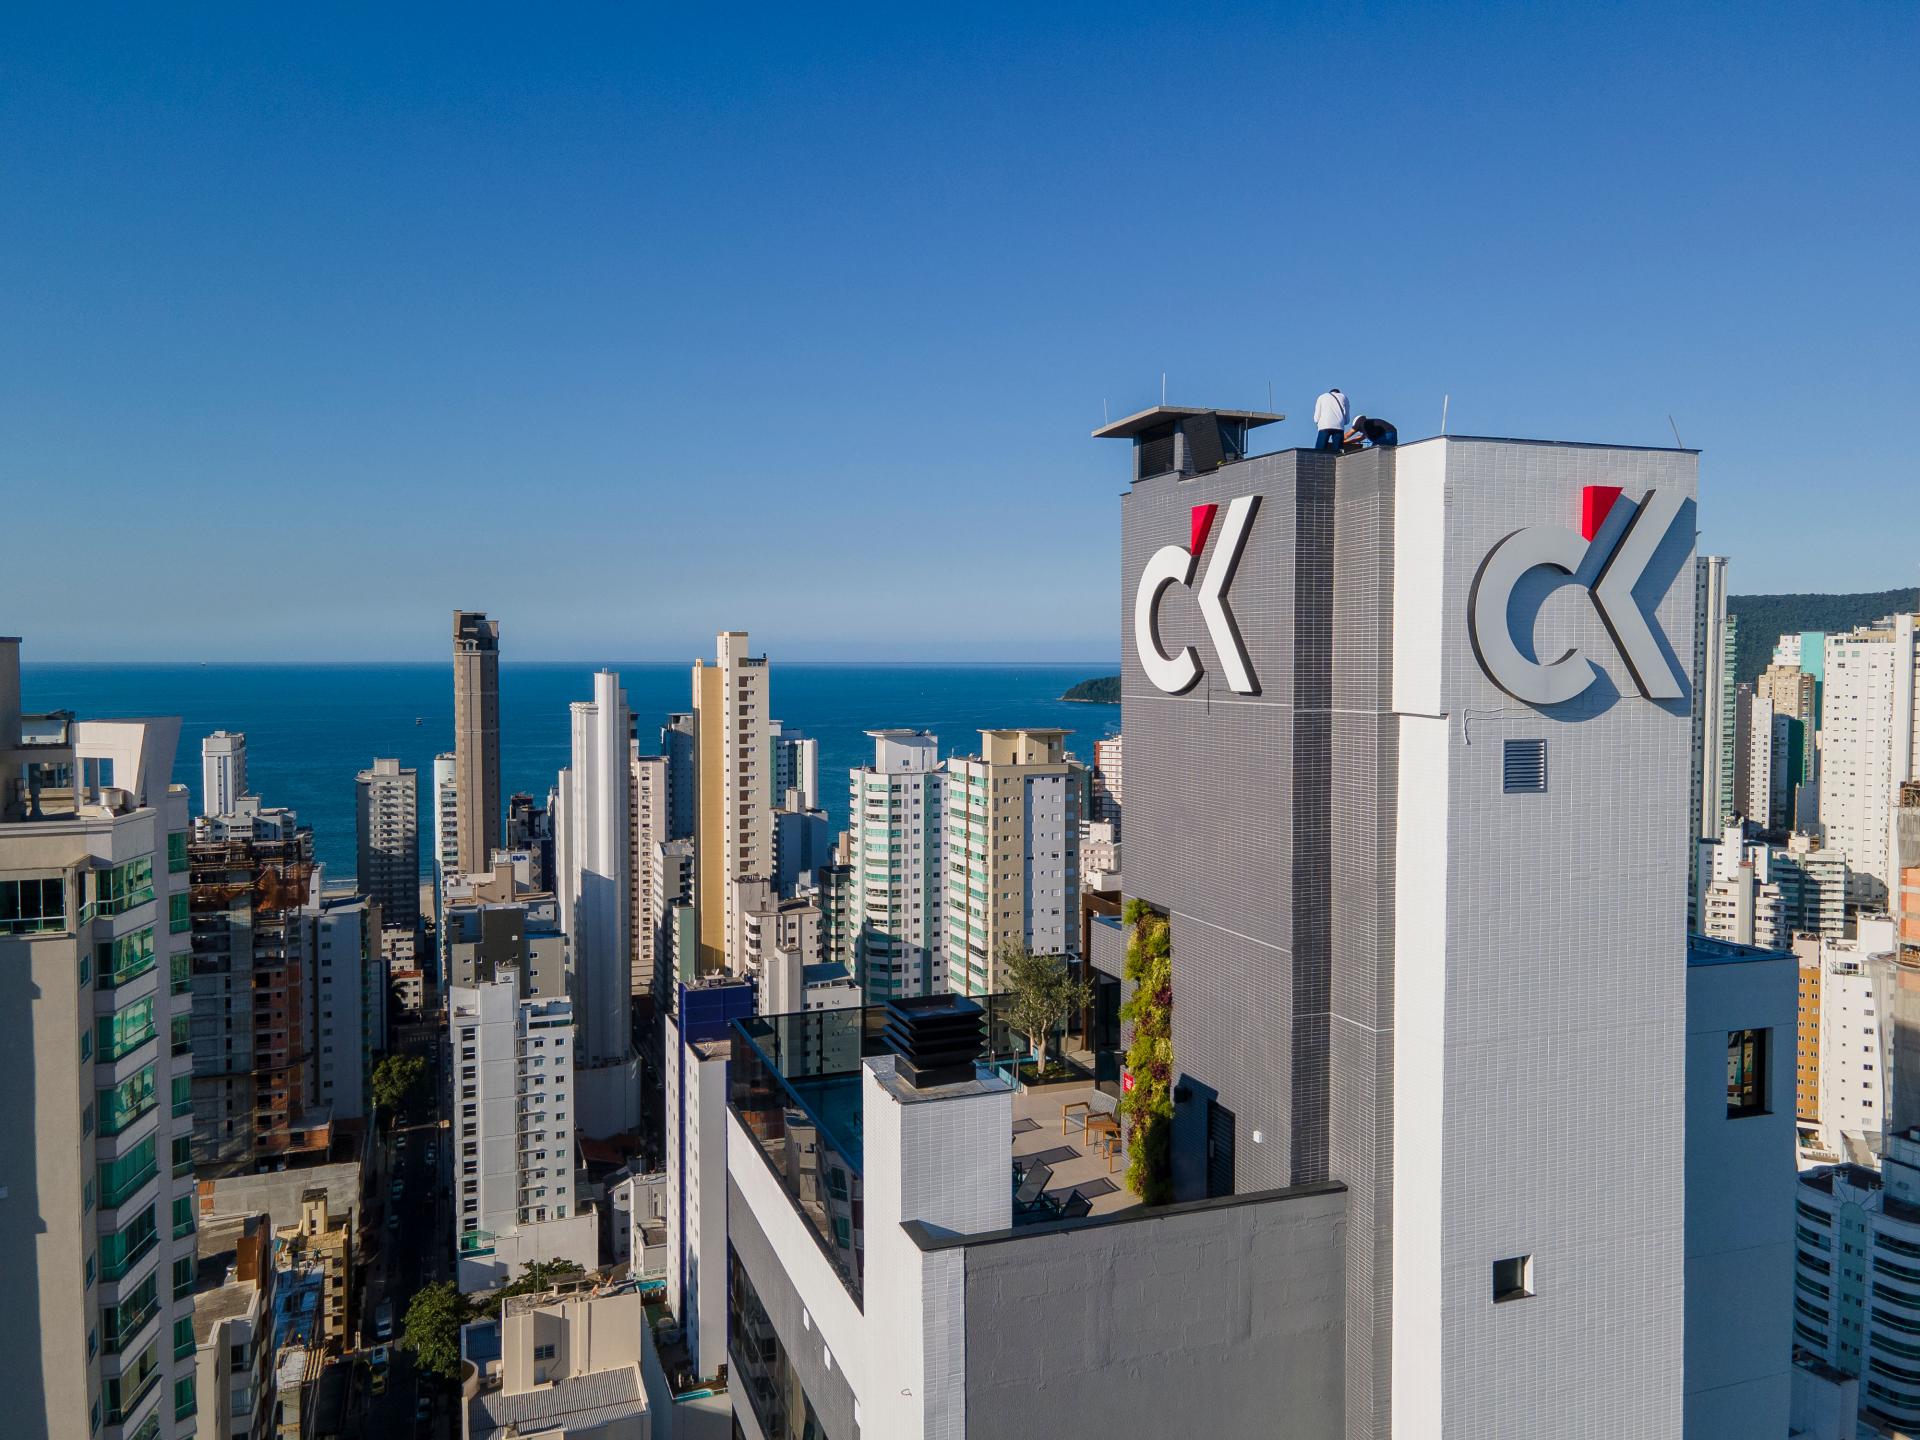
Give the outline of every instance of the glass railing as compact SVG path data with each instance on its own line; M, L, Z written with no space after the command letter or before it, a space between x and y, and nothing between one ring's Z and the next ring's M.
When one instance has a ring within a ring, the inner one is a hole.
M99 1243L100 1274L103 1281L118 1281L131 1271L157 1244L157 1229L154 1206L149 1205L137 1218L116 1233L103 1236Z
M102 1206L113 1208L122 1204L158 1174L154 1138L149 1136L124 1155L112 1161L102 1163L97 1167Z
M863 1143L860 1076L862 1059L890 1052L883 1038L887 1015L884 1004L856 1008L750 1017L735 1022L728 1081L730 1106L757 1145L856 1301L863 1295ZM1008 1025L1009 997L992 995L979 1001L986 1014L983 1062L1018 1059L1031 1047Z
M102 1136L118 1135L156 1107L155 1065L149 1064L114 1088L98 1091L98 1129Z
M122 937L98 943L96 956L97 988L110 989L127 983L153 969L156 962L153 928L149 926Z
M153 1021L153 997L145 997L110 1015L101 1017L96 1021L96 1050L99 1061L110 1063L130 1054L155 1038L156 1031Z
M102 1313L103 1350L108 1354L117 1354L127 1347L160 1311L156 1277L150 1275L133 1294L116 1306L106 1307Z
M151 1347L135 1365L121 1375L106 1382L107 1409L106 1424L120 1424L143 1402L159 1382L162 1372ZM136 1435L158 1434L158 1414L150 1419L151 1430L144 1424Z

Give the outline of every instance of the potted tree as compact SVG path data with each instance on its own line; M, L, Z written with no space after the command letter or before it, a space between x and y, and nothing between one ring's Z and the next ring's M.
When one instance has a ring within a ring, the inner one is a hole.
M1008 1020L1013 1028L1026 1036L1033 1051L1036 1081L1044 1081L1052 1035L1071 1013L1092 1004L1092 986L1074 974L1064 956L1039 954L1012 943L1002 950L1000 971L1011 998Z

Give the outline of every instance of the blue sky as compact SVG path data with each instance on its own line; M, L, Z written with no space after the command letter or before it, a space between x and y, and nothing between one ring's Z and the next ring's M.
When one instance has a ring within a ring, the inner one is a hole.
M1118 653L1118 506L1125 450L1087 438L1102 416L1169 399L1286 410L1275 444L1305 443L1313 393L1332 382L1412 437L1434 432L1447 394L1453 431L1669 444L1668 413L1703 456L1702 546L1732 556L1735 591L1879 588L1920 582L1916 368L1916 6L1273 6L1199 11L1103 6L679 9L12 7L0 23L0 632L28 635L28 658L437 658L456 604L499 615L508 655L687 657L733 626L780 658L1084 658Z

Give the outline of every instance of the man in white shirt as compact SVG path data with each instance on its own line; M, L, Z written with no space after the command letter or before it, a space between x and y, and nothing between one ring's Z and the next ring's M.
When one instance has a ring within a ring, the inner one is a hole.
M1337 453L1341 450L1350 415L1347 398L1337 386L1319 396L1314 406L1314 423L1318 433L1315 447L1316 451L1329 451Z

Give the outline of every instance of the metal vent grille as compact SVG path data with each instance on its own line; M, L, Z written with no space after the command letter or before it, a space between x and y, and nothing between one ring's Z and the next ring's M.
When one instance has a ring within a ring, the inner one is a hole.
M1544 793L1547 788L1546 745L1545 739L1505 740L1503 758L1503 788L1506 793Z

